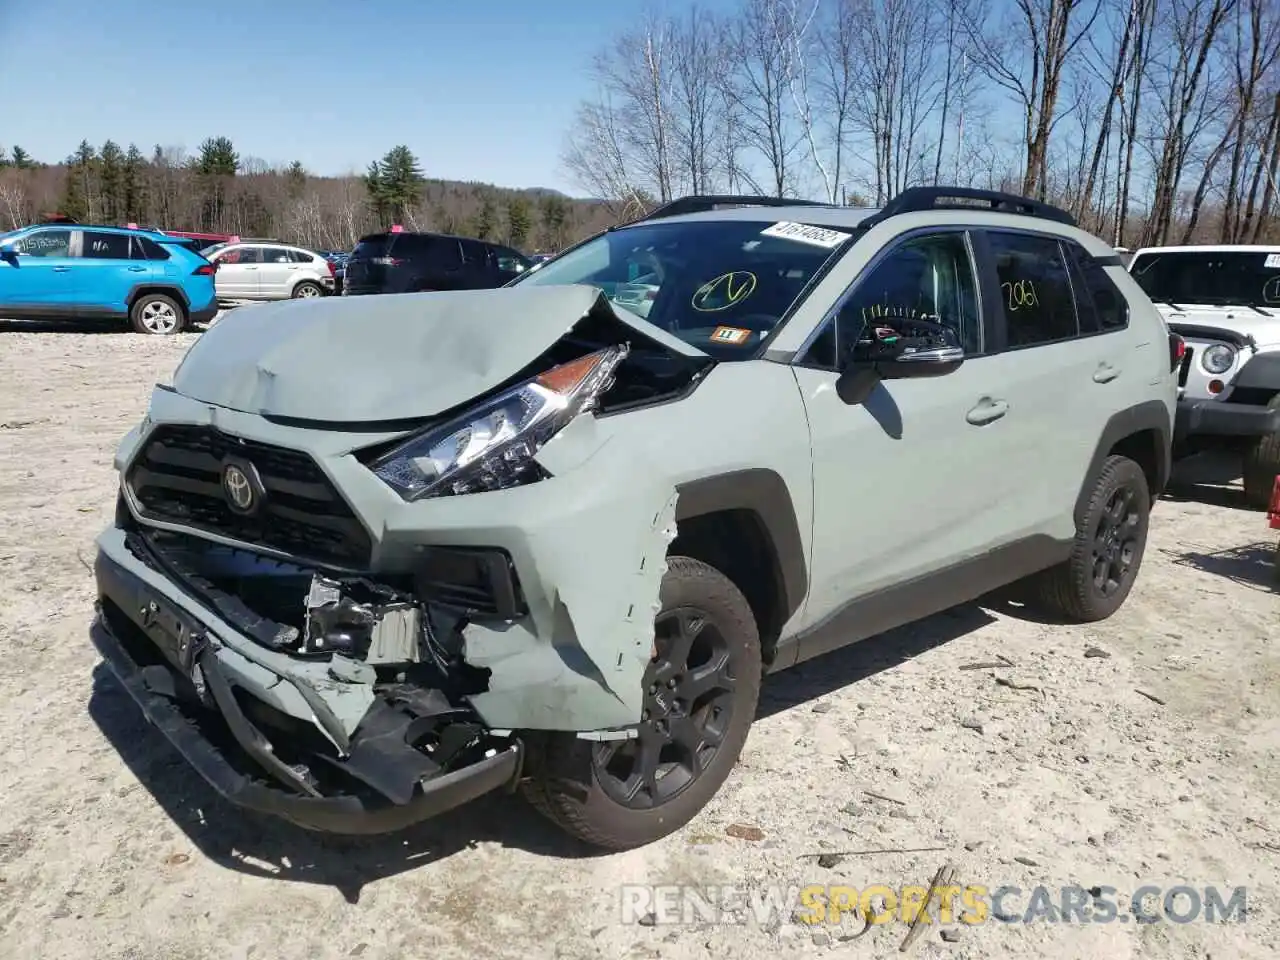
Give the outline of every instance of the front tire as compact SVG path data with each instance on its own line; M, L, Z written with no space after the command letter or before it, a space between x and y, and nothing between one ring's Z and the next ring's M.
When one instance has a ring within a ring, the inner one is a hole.
M661 608L655 619L655 656L645 674L645 716L632 740L586 741L570 733L554 733L531 739L529 760L532 773L524 785L524 794L543 815L571 834L593 846L615 850L632 849L659 840L685 826L719 790L741 753L758 704L762 667L758 629L750 607L738 588L717 569L692 558L672 557L660 587Z
M1148 531L1151 500L1146 475L1137 463L1125 457L1112 455L1104 461L1083 511L1077 518L1077 533L1070 558L1041 575L1040 594L1042 602L1056 613L1079 623L1095 622L1111 617L1125 601L1136 579L1144 554Z
M292 294L292 298L311 298L320 297L324 294L322 288L316 283L309 281L303 281L296 285Z
M1260 437L1246 453L1243 461L1242 480L1246 502L1253 508L1266 510L1269 506L1276 478L1280 473L1280 433L1272 433ZM1276 394L1267 405L1271 409L1280 408L1280 394Z
M146 335L168 336L182 332L187 324L186 311L177 301L167 295L156 293L146 293L136 299L130 310L130 323L135 332Z

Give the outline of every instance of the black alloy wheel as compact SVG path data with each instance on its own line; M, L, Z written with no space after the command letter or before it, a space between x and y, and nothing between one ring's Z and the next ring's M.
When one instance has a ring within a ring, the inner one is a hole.
M635 738L600 742L593 748L593 769L603 789L615 802L632 809L649 809L672 800L698 778L720 749L733 714L734 675L729 645L706 612L689 606L663 612L655 621L655 655L645 676L645 708Z

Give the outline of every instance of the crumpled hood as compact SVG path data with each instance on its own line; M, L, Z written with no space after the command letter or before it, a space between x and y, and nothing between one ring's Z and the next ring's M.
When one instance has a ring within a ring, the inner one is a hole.
M583 285L543 286L528 285L493 289L294 300L237 308L220 319L192 346L174 374L174 390L188 397L225 408L284 418L345 423L416 419L435 416L498 386L533 361L587 315L601 311L627 329L624 339L638 334L687 357L707 355L644 320L613 309L600 289Z
M1225 307L1206 305L1180 304L1181 310L1176 310L1162 303L1158 308L1173 331L1178 332L1178 327L1196 327L1219 328L1254 337L1259 349L1272 349L1280 345L1280 309L1264 308L1272 316L1265 316L1250 308L1237 306Z

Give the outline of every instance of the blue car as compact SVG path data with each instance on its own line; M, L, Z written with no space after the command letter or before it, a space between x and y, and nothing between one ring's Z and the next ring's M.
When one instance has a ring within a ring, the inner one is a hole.
M167 335L178 333L194 322L207 322L217 314L214 279L216 266L189 247L189 241L153 231L69 223L54 223L31 226L0 235L0 318L25 320L102 318L127 320L138 334Z

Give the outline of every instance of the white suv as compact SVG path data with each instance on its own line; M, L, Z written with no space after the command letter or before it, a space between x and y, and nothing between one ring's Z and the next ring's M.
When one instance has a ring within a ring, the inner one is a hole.
M1280 467L1280 246L1200 245L1142 248L1135 253L1129 265L1131 274L1160 310L1172 332L1181 336L1187 345L1178 374L1179 397L1174 442L1175 458L1212 448L1239 453L1245 497L1252 506L1266 508Z
M335 292L335 278L333 265L317 253L294 246L276 243L242 241L215 245L200 252L218 267L215 276L216 295L219 300L275 300L324 296Z

